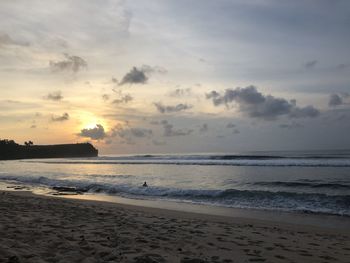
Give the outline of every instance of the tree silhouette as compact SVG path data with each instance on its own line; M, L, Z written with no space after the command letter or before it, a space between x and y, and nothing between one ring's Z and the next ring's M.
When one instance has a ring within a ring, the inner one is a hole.
M24 142L25 146L29 146L28 147L34 144L32 143L34 142L30 141L26 142L28 141L26 141Z

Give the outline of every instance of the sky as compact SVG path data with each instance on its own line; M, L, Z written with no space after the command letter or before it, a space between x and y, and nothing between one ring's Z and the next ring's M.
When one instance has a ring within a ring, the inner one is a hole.
M350 147L350 0L313 0L297 1L263 0L154 0L150 1L134 0L77 0L73 1L63 0L1 0L0 8L0 139L13 139L20 144L30 139L36 144L91 142L104 154L159 153L194 153L198 152L229 153L249 151L345 149Z

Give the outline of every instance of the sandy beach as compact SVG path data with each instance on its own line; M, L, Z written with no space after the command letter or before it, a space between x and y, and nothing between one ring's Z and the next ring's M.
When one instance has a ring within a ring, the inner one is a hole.
M235 219L149 208L92 201L76 200L34 195L28 192L12 192L2 191L0 195L0 262L157 262L320 262L350 262L350 239L349 230L341 230L293 225L239 218Z

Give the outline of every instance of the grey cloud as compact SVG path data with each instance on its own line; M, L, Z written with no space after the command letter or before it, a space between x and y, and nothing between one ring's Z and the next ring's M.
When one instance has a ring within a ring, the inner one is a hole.
M199 131L202 133L204 133L208 131L208 124L204 123L200 128Z
M125 103L125 104L133 100L133 97L131 95L127 94L126 95L122 95L120 98L113 100L113 102L111 103L116 104L120 104Z
M97 140L103 139L107 136L105 132L104 127L100 124L95 124L97 125L93 128L88 128L82 129L80 133L77 134L78 136L83 137L92 138L90 139Z
M237 129L235 129L231 132L234 134L239 134L241 132Z
M296 122L291 122L293 123L284 124L280 124L279 127L283 129L293 129L305 127L301 124Z
M309 105L302 108L294 106L290 112L289 115L289 117L294 118L300 118L311 117L311 118L319 116L320 113L319 110L314 107L310 105Z
M153 135L153 131L151 129L141 128L134 128L124 127L121 125L117 125L114 129L112 135L113 136L118 136L125 139L131 139L131 137L141 138L150 137Z
M130 132L134 137L138 137L141 138L151 136L153 133L151 129L137 128L130 128Z
M49 63L50 69L51 67L52 72L71 72L76 73L82 69L88 68L87 67L87 62L82 58L78 56L71 56L67 54L64 54L65 58L65 60L59 61L50 61Z
M231 103L235 103L239 106L239 110L250 117L257 118L261 118L267 120L273 120L280 116L287 116L292 118L315 117L319 115L319 110L310 105L302 108L297 106L295 100L288 101L283 98L277 98L271 95L264 95L258 91L255 86L249 86L245 88L226 89L223 95L216 91L212 91L206 95L206 99L211 99L215 106L225 105L229 107Z
M61 116L53 116L51 117L51 121L56 122L60 122L65 121L69 119L69 115L68 113L65 113Z
M29 43L27 42L19 41L15 40L12 38L7 34L0 34L0 47L3 46L29 46Z
M315 67L318 63L318 60L310 60L312 61L307 61L304 65L305 68L307 69L311 69Z
M152 140L152 143L157 146L165 145L167 143L164 141Z
M111 97L107 94L103 94L102 97L102 98L104 101L108 101L110 98Z
M333 107L345 104L344 99L348 98L350 95L347 93L340 93L338 94L334 93L330 95L328 105L331 107Z
M236 124L230 123L229 122L226 126L226 128L235 128L236 126Z
M63 99L63 97L61 91L56 91L51 93L50 93L44 98L46 99L54 101L59 101Z
M167 105L169 106L164 105L160 102L156 103L154 103L154 104L159 112L162 113L170 113L179 112L185 110L190 109L193 107L190 105L181 103L174 106Z
M162 120L163 130L164 128L163 136L167 137L180 136L185 136L190 134L194 131L190 129L182 130L184 129L174 129L174 126L166 121L165 119L163 122Z
M157 66L151 67L153 66L146 65L142 65L141 70L147 74L156 73L162 74L166 74L167 72L167 70L165 68Z
M130 84L144 84L148 81L148 77L146 76L145 72L135 67L133 67L130 72L129 72L123 77L121 83L120 81L119 85Z
M154 121L150 121L150 124L153 125L158 125L161 123L158 121L152 120Z
M124 76L121 81L118 85L133 84L146 84L149 78L149 75L153 73L159 73L163 74L166 73L166 70L160 67L152 67L148 65L144 65L139 68L138 67L134 67L125 75Z
M335 69L342 70L349 68L350 66L349 64L340 64L335 67L337 68Z
M181 97L190 96L191 94L191 88L187 88L181 89L183 88L178 88L168 94L170 95L168 96L173 97Z

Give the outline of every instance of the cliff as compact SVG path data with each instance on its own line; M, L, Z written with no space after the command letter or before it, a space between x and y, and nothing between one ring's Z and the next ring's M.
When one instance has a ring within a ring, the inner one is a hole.
M0 160L26 159L41 158L56 158L79 157L94 157L98 156L98 151L92 144L88 143L67 144L49 145L31 145L33 144L20 145L11 140L0 140Z

